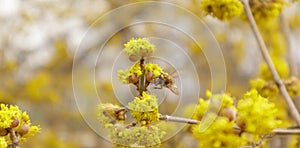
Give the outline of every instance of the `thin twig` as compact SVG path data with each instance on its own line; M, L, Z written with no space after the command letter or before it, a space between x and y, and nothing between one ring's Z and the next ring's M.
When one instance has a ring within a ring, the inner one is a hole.
M280 128L276 128L278 129L274 129L273 132L274 134L279 135L300 135L300 129L290 129Z
M14 148L20 148L19 143L19 138L16 134L14 130L11 128L8 129L8 130L10 134L10 137L12 142L11 147Z
M145 76L144 63L144 59L143 56L140 60L140 67L142 72L142 76L141 74L139 82L139 88L138 86L139 90L139 95L142 96L142 94L145 90Z
M295 105L292 100L288 93L286 88L277 71L268 52L267 48L259 31L253 16L249 5L248 0L239 0L243 3L244 7L244 10L251 27L252 30L258 43L259 47L260 50L264 59L265 60L272 75L274 80L276 83L284 99L288 106L293 117L296 121L299 126L300 124L300 116Z
M191 124L198 124L201 123L197 120L189 119L190 118L177 117L166 115L161 115L159 119L162 120L174 122L186 123Z
M199 124L200 122L200 121L192 119L180 117L165 115L160 115L160 118L158 119L166 121L175 122L191 124ZM277 128L273 130L271 134L273 137L274 133L276 135L300 135L300 128ZM234 129L237 130L240 128L238 126L234 126ZM264 137L268 137L271 135L267 135Z

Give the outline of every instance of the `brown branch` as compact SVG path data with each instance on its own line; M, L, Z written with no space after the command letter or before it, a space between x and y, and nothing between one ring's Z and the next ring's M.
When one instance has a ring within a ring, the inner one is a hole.
M8 130L10 134L10 136L12 143L13 144L9 145L9 147L16 148L20 148L19 143L19 137L18 137L13 129L14 128L9 128Z
M246 15L249 22L251 28L254 34L259 46L259 48L264 59L267 64L269 69L271 73L273 78L277 85L290 110L291 114L296 121L299 126L300 124L300 116L295 105L292 100L288 93L286 88L277 71L268 52L268 50L259 31L253 16L250 8L248 0L239 0L243 3L244 7L244 11Z

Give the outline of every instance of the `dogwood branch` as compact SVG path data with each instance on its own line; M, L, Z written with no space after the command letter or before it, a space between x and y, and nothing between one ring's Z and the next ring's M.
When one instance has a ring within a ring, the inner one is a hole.
M250 24L250 26L254 34L259 46L259 48L264 59L267 64L270 71L274 80L287 104L290 110L291 114L296 121L299 126L300 124L300 117L299 112L298 112L296 107L288 93L288 92L276 69L268 52L267 48L259 31L253 16L250 8L248 0L239 0L243 3L244 7L244 11Z

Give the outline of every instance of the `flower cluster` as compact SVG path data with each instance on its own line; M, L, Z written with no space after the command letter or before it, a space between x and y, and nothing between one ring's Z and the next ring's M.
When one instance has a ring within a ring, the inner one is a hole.
M215 17L221 20L229 20L235 17L240 15L243 11L243 7L242 3L238 0L202 0L201 3L200 7L206 14L210 14Z
M277 108L276 110L275 105L275 104L269 102L268 99L264 98L265 97L260 96L256 90L251 90L250 92L246 93L244 97L238 102L237 111L238 109L237 123L240 128L244 131L253 134L261 135L270 133L272 130L280 125L281 121L276 119Z
M234 132L234 124L235 124L232 120L231 122L225 117L218 117L212 124L208 129L203 132L199 132L199 126L202 124L197 125L192 128L193 135L198 139L199 139L199 147L203 147L224 148L234 148L239 147L246 144L246 140L245 137L241 136Z
M125 70L119 70L118 73L118 77L120 81L124 84L130 84L128 83L136 84L139 80L139 79L142 74L143 73L139 64L139 61L129 68ZM148 77L146 77L149 82L155 78L156 78L161 75L163 71L162 68L157 65L157 64L148 63L146 64L145 65L145 75Z
M125 50L124 50L128 55L130 60L134 62L138 60L142 57L147 57L151 55L154 52L155 46L148 41L148 39L144 38L140 38L134 39L133 37L128 43L124 44L125 48Z
M249 2L251 9L252 12L255 19L258 23L261 22L265 22L271 20L272 20L278 17L283 8L286 4L285 0L250 0Z
M250 80L250 83L251 87L257 90L261 96L262 96L269 99L273 99L273 100L278 96L279 90L275 83L272 82L274 81L267 81L263 79L259 78L258 79Z
M150 122L155 121L159 119L158 106L157 99L155 96L147 94L146 92L143 92L142 96L138 97L135 98L132 102L128 103L129 109L131 112L132 117L134 118L137 123L141 123L142 125L146 125L152 123Z
M212 94L208 90L206 94L209 100L199 99L199 103L196 108L196 112L194 113L193 118L202 121L199 125L192 126L192 131L195 138L199 139L199 147L237 147L255 142L256 138L260 135L268 134L275 128L279 127L281 121L277 117L277 110L274 104L269 102L267 99L260 96L256 90L252 90L246 93L244 97L237 102L237 106L235 107L234 98L227 94ZM217 115L209 113L211 106L217 105L221 105L216 101L218 100L223 102ZM214 120L208 128L203 131L199 127L207 123L201 119L204 117L205 112L209 112L205 115L207 120Z
M141 67L140 69L139 63L137 63L135 64L129 68L125 70L119 70L118 73L118 77L119 79L123 84L136 83L138 82L139 78L142 74Z
M152 80L154 78L156 78L161 75L163 71L161 67L158 66L158 64L147 63L145 66L145 72L146 76L150 76L151 74L152 78L151 76Z
M0 148L7 148L7 143L5 138L4 137L0 137Z
M111 140L112 138L112 142L118 145L125 146L134 147L149 146L153 146L158 145L162 142L161 141L160 139L165 135L165 132L161 131L158 127L154 126L140 126L136 127L126 128L122 126L120 126L111 130L110 137Z
M135 64L127 69L118 71L118 77L120 81L124 84L134 84L139 92L139 95L132 101L128 103L128 108L120 107L116 105L110 104L101 104L98 109L98 113L99 120L103 125L104 128L109 129L110 133L109 136L113 143L119 146L140 147L150 147L158 145L161 143L161 139L165 134L159 125L155 125L154 121L158 121L160 117L158 110L157 98L153 95L146 93L148 85L156 78L165 76L169 75L167 73L163 72L162 68L155 64L151 63L147 63L147 57L151 55L154 50L154 46L147 39L143 38L138 39L133 39L124 45L125 47L125 51L128 55L131 61L135 62ZM127 125L125 125L126 115L126 111L130 111L130 113L134 121Z
M28 115L26 112L22 112L17 106L11 105L9 106L4 104L0 104L0 131L1 135L0 136L7 136L11 137L10 136L9 130L13 130L17 136L18 137L20 137L20 141L23 142L25 141L27 137L30 137L36 134L41 129L37 126L32 126ZM1 143L3 146L4 141L1 140L0 144Z
M283 58L279 57L272 56L272 61L274 64L276 69L279 74L279 76L283 79L287 79L289 75L289 67L287 63ZM261 65L259 73L259 77L265 80L273 80L273 78L270 71L269 71L268 67L266 63L265 63Z

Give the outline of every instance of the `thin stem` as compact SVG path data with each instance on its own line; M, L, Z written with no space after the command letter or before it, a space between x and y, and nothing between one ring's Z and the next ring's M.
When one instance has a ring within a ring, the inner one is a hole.
M299 126L300 124L300 116L295 105L292 100L288 93L286 88L277 71L268 52L267 48L259 31L253 16L249 5L248 0L240 0L243 4L244 6L244 10L251 27L259 46L259 48L263 57L266 62L271 73L273 77L273 78L277 85L290 110L291 114L294 118Z
M16 134L14 130L11 128L8 129L8 130L10 134L10 136L12 143L10 146L13 148L20 148L19 143L19 138Z
M140 75L139 86L139 95L142 96L142 94L145 90L145 75L144 64L144 60L143 56L140 60L140 66L142 73L141 77Z
M160 115L160 118L158 119L165 121L175 122L191 124L199 124L200 122L200 121L192 119L180 117L165 115ZM277 128L273 130L271 134L273 137L274 133L276 135L300 135L300 128ZM237 130L240 128L238 126L234 126L234 129ZM267 136L269 135L265 136L265 137L269 137Z
M159 119L162 120L174 122L186 123L191 124L198 124L201 123L197 120L189 119L190 118L177 117L166 115L161 115Z
M299 128L295 129L289 129L281 128L277 128L279 129L274 129L273 132L274 134L279 135L300 135L300 129Z

